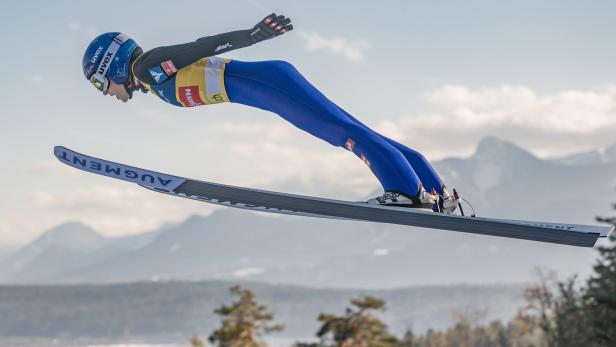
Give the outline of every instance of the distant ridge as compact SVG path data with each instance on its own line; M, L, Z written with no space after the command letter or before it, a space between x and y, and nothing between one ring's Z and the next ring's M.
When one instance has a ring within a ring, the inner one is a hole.
M208 281L204 282L149 282L106 285L22 286L0 286L0 337L39 337L72 339L85 337L106 338L121 337L125 339L145 337L151 340L194 335L207 336L219 323L218 317L213 313L214 308L231 300L228 288L238 282ZM372 291L353 289L321 289L250 282L240 282L242 286L253 291L259 301L266 304L275 315L276 321L285 324L286 328L282 336L306 338L314 335L318 328L317 315L322 312L342 313L350 299L365 295L372 295L385 299L387 303L387 310L384 317L393 331L400 335L411 326L416 333L429 328L442 328L450 325L453 312L486 312L485 320L510 319L522 302L523 284L476 286L469 285L453 286L426 286Z

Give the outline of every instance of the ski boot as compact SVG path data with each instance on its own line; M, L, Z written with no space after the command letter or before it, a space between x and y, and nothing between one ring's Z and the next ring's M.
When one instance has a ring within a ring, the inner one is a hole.
M448 192L447 187L443 185L442 190L443 193L439 202L439 210L443 213L451 214L456 210L460 203L461 198L455 189L453 191L453 195Z
M374 198L367 201L368 204L414 208L423 209L431 211L433 206L439 201L438 195L429 193L421 186L418 197L410 197L402 193L395 191L385 191L383 195Z

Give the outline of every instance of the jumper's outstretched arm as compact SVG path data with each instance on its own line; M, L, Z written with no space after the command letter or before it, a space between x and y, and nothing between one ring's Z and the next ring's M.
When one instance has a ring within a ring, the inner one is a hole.
M224 53L237 49L249 46L259 42L279 36L293 29L290 18L272 13L250 29L236 31L200 38L193 42L155 48L146 52L137 59L133 66L133 72L138 79L149 84L157 84L148 72L149 69L158 66L162 63L171 60L176 68L179 69L189 65L202 58Z

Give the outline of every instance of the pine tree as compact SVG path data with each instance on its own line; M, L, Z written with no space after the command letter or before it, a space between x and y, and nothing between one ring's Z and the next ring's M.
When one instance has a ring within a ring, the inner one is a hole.
M558 282L558 298L554 304L554 312L553 316L554 326L554 331L548 337L548 341L551 346L566 347L575 347L587 345L588 339L588 330L587 311L584 305L582 294L575 288L576 284L576 277L573 277L565 282Z
M238 299L228 306L224 305L214 311L222 317L222 325L209 336L209 342L218 347L263 347L268 346L261 339L262 335L269 333L283 330L283 325L269 325L274 318L272 313L267 312L267 307L256 302L255 295L249 290L243 289L239 286L232 286L229 291Z
M612 217L597 217L597 221L603 223L609 224L616 225L616 216ZM616 204L613 204L612 206L615 210L616 208Z
M328 347L394 347L398 346L398 341L394 336L389 333L387 325L379 319L371 314L371 311L382 311L385 307L385 302L378 298L370 296L366 296L361 298L351 300L351 307L347 308L345 314L341 316L337 316L333 314L320 314L317 321L321 322L321 327L316 335L320 339L320 343L314 344L305 344L299 343L295 346Z
M587 346L591 347L616 346L616 290L616 233L610 236L611 245L599 247L599 258L594 268L594 274L580 290L576 289L576 281L575 277L563 282L557 282L557 292L552 290L547 283L548 279L541 277L540 285L526 289L526 300L530 303L529 308L534 311L548 346L568 347ZM615 224L616 217L597 218L598 221Z
M584 297L586 308L588 312L589 326L592 341L595 346L616 346L616 233L612 233L610 237L611 244L608 246L599 247L600 258L594 267L594 275L589 279ZM609 218L598 218L599 221L609 223L616 225L616 217Z

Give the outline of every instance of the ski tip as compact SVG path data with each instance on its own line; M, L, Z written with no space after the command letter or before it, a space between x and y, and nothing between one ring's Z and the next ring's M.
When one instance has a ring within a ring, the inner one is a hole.
M58 159L60 159L60 155L67 150L65 147L56 145L55 147L54 145L54 156Z
M65 151L69 151L68 148L67 148L63 146L58 145L54 146L54 154L56 157L61 153Z

